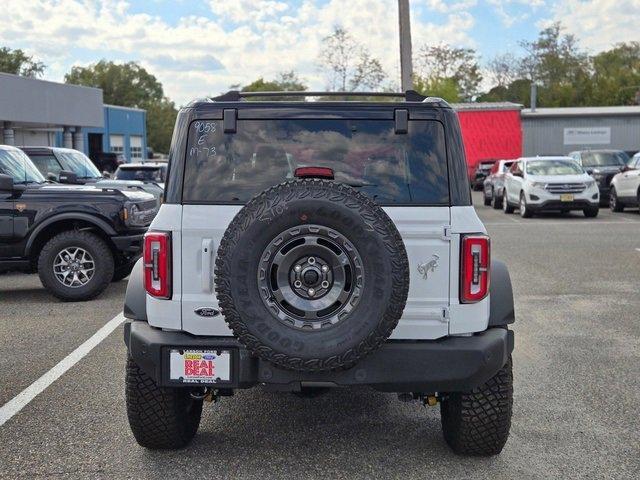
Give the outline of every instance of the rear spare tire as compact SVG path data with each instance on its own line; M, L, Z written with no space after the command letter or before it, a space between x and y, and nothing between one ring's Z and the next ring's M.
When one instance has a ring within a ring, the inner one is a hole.
M225 319L239 340L253 353L281 367L308 372L350 367L385 341L397 324L405 307L409 285L408 259L402 239L394 224L382 209L367 197L348 185L315 179L306 179L284 183L269 189L252 199L236 216L225 233L218 250L215 274L216 293Z

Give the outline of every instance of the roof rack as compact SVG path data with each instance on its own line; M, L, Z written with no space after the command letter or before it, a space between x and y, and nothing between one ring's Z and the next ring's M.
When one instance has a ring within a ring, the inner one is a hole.
M333 92L307 91L283 91L261 92L245 92L232 90L219 96L210 98L212 101L221 102L236 102L246 98L265 97L392 97L403 98L408 102L423 102L427 97L413 90L408 90L405 92Z

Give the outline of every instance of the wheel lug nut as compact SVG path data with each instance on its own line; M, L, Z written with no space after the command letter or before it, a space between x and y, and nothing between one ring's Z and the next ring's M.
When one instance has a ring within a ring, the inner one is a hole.
M327 273L329 271L329 267L326 265L321 266L322 272Z
M329 283L328 281L324 281L321 283L321 287L326 289L327 288L329 287Z
M296 265L294 268L294 269L296 272L300 272L302 270L302 266L300 265Z
M301 288L302 284L301 281L297 280L294 283L294 287L297 288Z
M309 288L311 289L308 289L308 292L309 296L314 296L315 294L315 290L313 288Z
M306 261L310 264L315 264L316 261L314 257L308 257L310 258Z

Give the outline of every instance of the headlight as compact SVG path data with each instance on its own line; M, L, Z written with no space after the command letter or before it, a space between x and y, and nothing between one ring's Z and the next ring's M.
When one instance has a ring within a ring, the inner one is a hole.
M547 183L541 182L536 182L534 181L530 183L531 187L536 188L544 188L546 184Z
M596 186L596 181L592 179L590 180L585 181L585 185L589 188Z
M148 226L155 215L156 208L150 210L141 208L140 206L134 203L127 202L123 208L122 215L124 221L127 226L142 227Z

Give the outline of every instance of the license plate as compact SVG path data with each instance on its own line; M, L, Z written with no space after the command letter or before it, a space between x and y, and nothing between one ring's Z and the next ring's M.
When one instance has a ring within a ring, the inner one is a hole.
M231 380L231 352L224 350L191 350L171 349L169 358L170 380L185 383L210 383L227 382Z
M574 195L572 194L561 194L560 196L560 200L563 202L572 202L574 199Z

